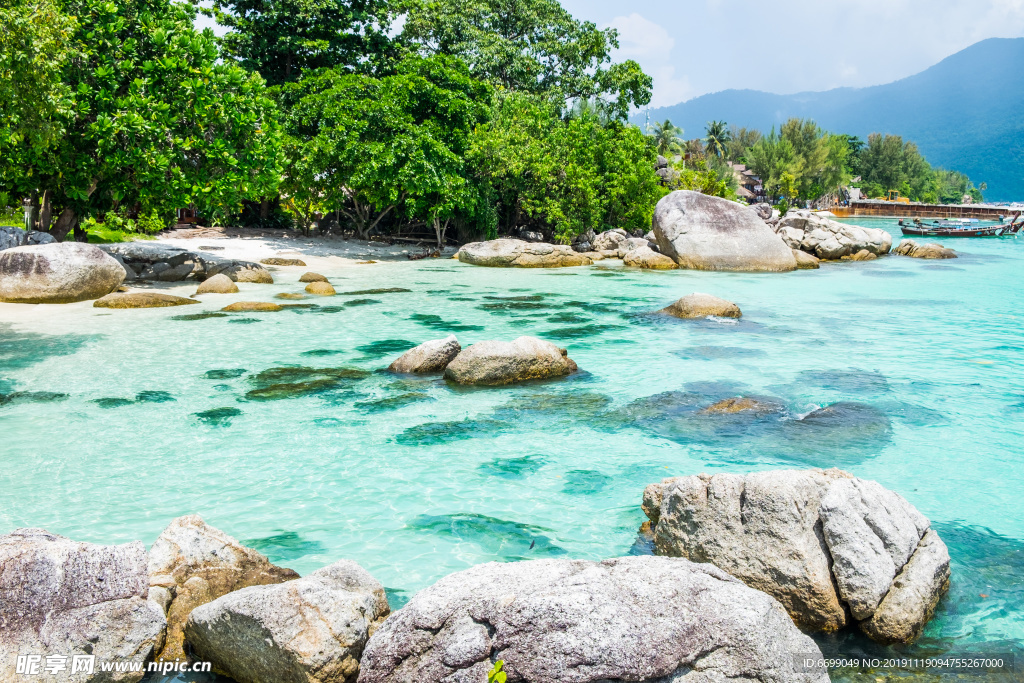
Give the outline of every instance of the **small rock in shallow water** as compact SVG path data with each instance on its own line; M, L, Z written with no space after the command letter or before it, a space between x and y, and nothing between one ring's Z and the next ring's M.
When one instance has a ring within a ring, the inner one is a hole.
M232 279L225 274L221 273L204 280L197 289L196 295L209 294L209 293L224 294L238 293L239 289Z
M220 309L225 312L271 312L284 310L281 305L270 302L237 302Z
M111 293L95 301L93 306L98 308L129 309L163 307L197 304L200 302L192 299L155 292L134 291L125 293Z
M342 294L347 296L358 295L383 294L386 293L405 293L413 291L406 288L394 287L392 288L380 288L343 292Z
M442 339L427 341L406 352L388 366L388 371L393 373L416 374L441 373L458 354L461 350L461 346L454 334Z
M303 283L324 282L329 282L327 278L320 274L313 272L307 272L300 277L299 282Z
M747 397L737 397L723 400L716 403L700 411L701 414L713 415L720 414L757 413L759 414L780 412L785 408L779 404L763 401Z
M307 285L305 289L307 293L319 296L334 296L337 292L330 283L324 282L312 282Z
M659 313L670 315L674 317L686 319L693 318L702 318L710 316L733 318L740 318L742 314L738 306L731 302L705 293L694 293L678 300L671 305L659 311Z
M300 259L294 259L273 257L260 260L260 263L265 265L280 266L292 266L305 267L306 263Z
M796 260L798 269L820 269L820 259L817 257L804 251L797 249L792 249L792 252Z
M207 371L204 375L205 379L217 380L232 379L237 378L245 374L248 370L244 369L215 369Z
M211 426L229 426L231 418L241 415L242 411L237 408L231 407L225 407L223 408L217 408L195 413L195 416L202 422Z
M162 403L169 402L175 402L176 400L171 394L165 391L159 391L150 390L139 392L136 396L136 402Z
M569 375L579 370L576 363L569 358L566 351L549 342L532 337L523 336L511 342L493 341L480 342L462 350L449 364L444 373L445 379L457 384L480 385L502 385L532 380L557 378Z
M959 258L954 250L946 247L938 243L919 244L913 240L902 240L895 250L896 254L915 258L928 259L946 259Z
M307 296L303 294L286 292L284 293L275 294L275 298L289 300L302 300L307 298Z
M97 404L100 408L109 409L132 405L135 401L131 399L112 397L95 399L92 402Z

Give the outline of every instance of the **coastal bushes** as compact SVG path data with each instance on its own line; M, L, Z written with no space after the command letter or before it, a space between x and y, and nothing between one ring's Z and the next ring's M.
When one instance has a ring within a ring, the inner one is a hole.
M177 209L189 208L207 222L279 225L282 218L299 228L341 229L365 238L373 234L432 234L443 245L451 228L467 238L529 228L563 243L588 230L645 228L660 195L653 142L625 122L628 111L650 101L651 79L633 62L613 63L610 54L618 45L616 31L576 20L555 0L527 0L510 13L498 1L410 3L284 0L269 11L251 0L219 0L204 10L229 30L221 39L194 27L195 8L172 0L17 0L0 18L25 39L2 38L3 64L35 64L3 85L0 100L16 114L0 122L0 199L13 204L26 197L35 208L34 226L59 238L102 239L129 231L104 219L112 215L122 222L155 219L170 224ZM16 105L25 93L46 93L46 99ZM406 21L399 32L391 28L400 8Z

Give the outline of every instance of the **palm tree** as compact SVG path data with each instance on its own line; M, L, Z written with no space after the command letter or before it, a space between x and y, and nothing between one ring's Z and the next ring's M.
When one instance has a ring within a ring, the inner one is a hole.
M667 155L679 153L683 141L681 137L684 131L680 128L672 124L671 120L667 120L647 127L654 138L658 152L662 155Z
M724 121L709 121L706 128L705 147L708 154L721 158L725 156L728 144L732 139L731 135Z

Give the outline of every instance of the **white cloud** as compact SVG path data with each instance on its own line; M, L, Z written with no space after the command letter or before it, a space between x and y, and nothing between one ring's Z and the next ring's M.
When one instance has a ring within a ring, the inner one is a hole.
M689 79L684 75L678 76L672 61L672 50L676 42L664 27L635 12L627 16L617 16L607 24L618 31L620 47L612 57L617 60L632 59L638 62L645 72L652 76L654 83L654 96L651 103L652 107L671 105L688 98L694 94Z

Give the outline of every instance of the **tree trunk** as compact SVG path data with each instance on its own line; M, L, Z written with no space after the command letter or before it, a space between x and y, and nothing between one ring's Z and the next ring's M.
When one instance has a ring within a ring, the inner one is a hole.
M26 230L39 230L40 203L40 199L37 191L33 190L30 197L30 215L27 221Z
M270 203L268 197L261 197L260 206L260 220L265 222L269 215Z
M77 238L79 222L78 217L72 208L65 208L60 215L52 228L48 232L59 242L63 242L68 233L75 229Z
M38 222L39 222L38 230L45 232L49 231L52 218L52 190L45 190L42 195L42 199Z

